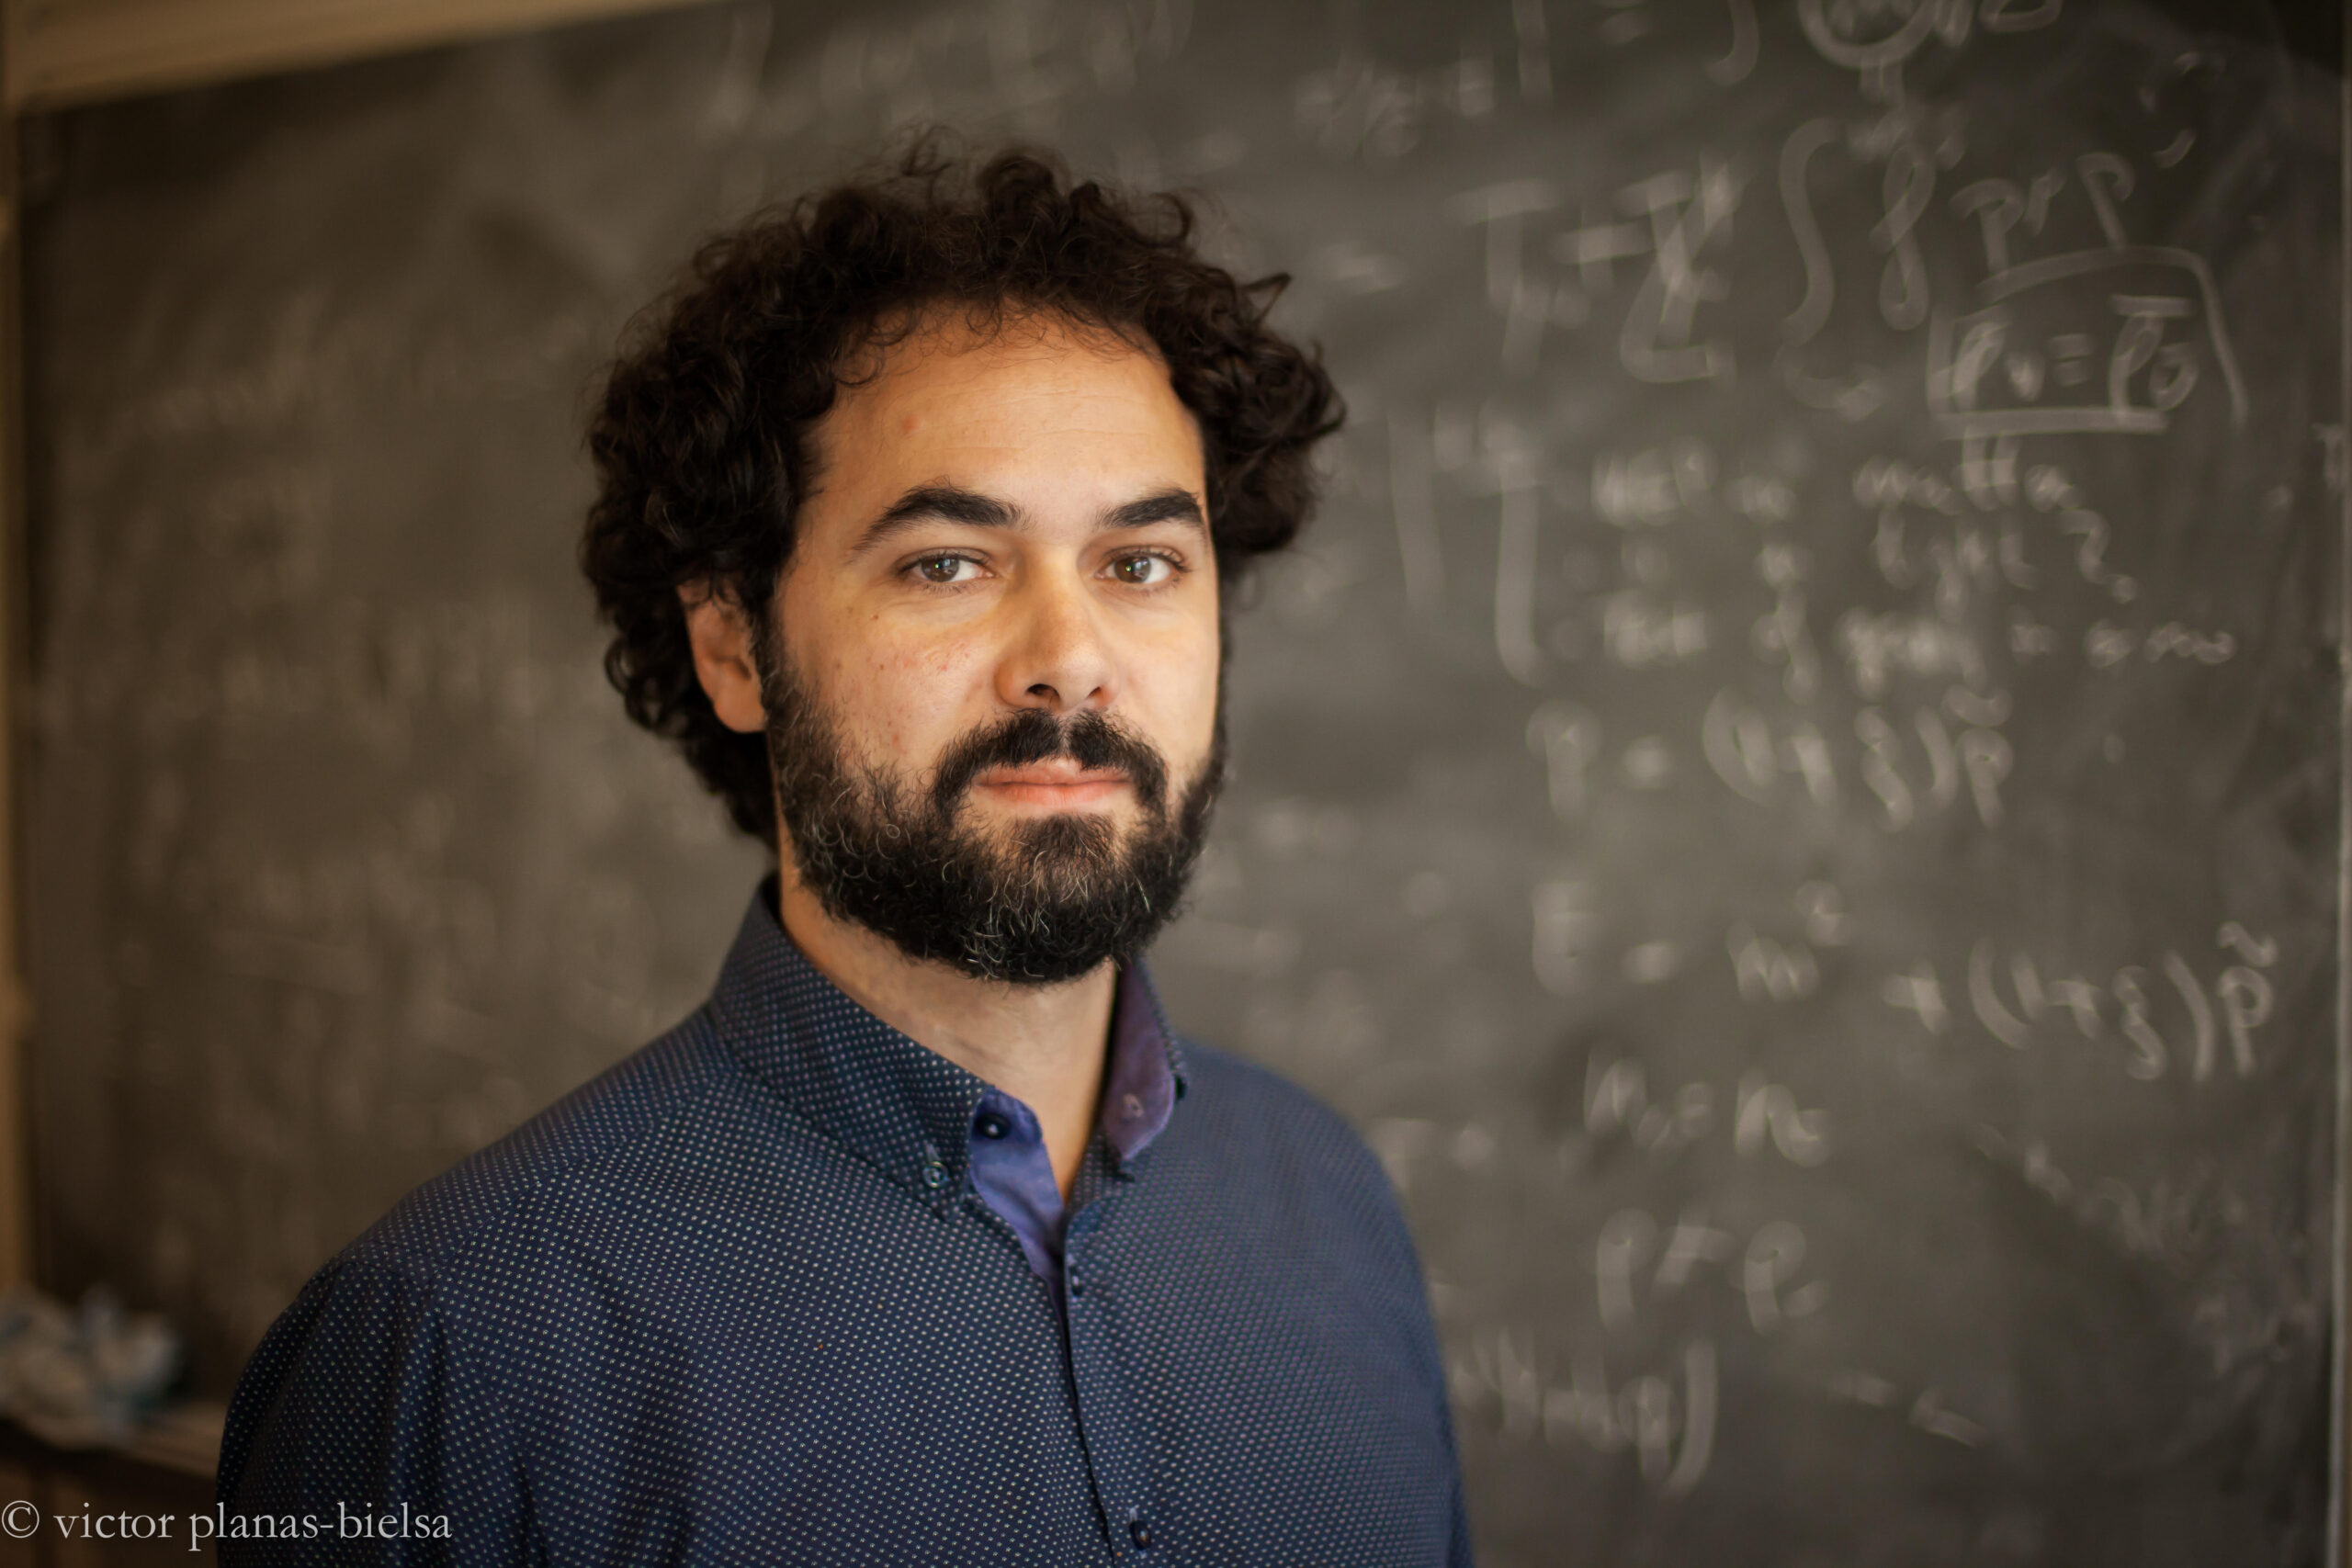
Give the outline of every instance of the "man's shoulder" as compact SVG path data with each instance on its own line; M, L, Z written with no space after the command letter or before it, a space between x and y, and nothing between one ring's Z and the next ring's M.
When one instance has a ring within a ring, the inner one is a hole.
M491 1442L502 1421L496 1399L469 1403L455 1423L384 1416L458 1375L446 1359L456 1346L469 1345L468 1364L492 1387L513 1364L503 1354L481 1354L484 1339L509 1341L522 1322L516 1303L540 1303L549 1282L548 1207L599 1171L630 1161L716 1098L727 1077L729 1055L700 1011L492 1143L415 1189L316 1272L248 1359L231 1408L220 1470L220 1497L232 1501L250 1481L260 1498L288 1496L324 1475L363 1495L369 1466L388 1461L382 1444L402 1452L437 1430L462 1443ZM257 1480L246 1474L258 1443L270 1453Z
M501 1137L413 1190L341 1253L329 1268L404 1277L416 1285L429 1287L486 1248L506 1248L516 1239L513 1229L568 1187L642 1150L703 1106L729 1077L728 1055L704 1010L562 1097Z

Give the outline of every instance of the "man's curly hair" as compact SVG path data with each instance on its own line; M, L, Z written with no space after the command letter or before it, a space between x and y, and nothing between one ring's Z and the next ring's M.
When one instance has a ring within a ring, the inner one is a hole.
M756 637L768 636L768 606L793 548L797 511L815 476L812 431L875 346L916 329L931 311L962 309L982 327L1032 312L1058 314L1156 351L1203 438L1210 528L1220 577L1231 584L1253 558L1289 544L1316 502L1310 448L1340 423L1340 404L1318 357L1270 331L1265 319L1287 276L1242 281L1196 253L1196 211L1176 194L1134 198L1069 178L1049 155L1012 150L976 164L925 139L885 174L769 209L704 243L678 288L641 316L610 372L586 439L600 487L587 516L580 559L613 635L604 664L632 720L676 742L741 829L775 845L777 832L764 738L730 731L717 716L695 675L679 591L715 592L741 608Z

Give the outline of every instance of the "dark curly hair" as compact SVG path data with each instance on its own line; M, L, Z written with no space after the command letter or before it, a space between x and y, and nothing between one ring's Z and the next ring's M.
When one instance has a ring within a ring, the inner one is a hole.
M698 584L741 606L757 637L768 636L767 608L794 545L796 511L814 476L810 434L868 349L914 329L928 310L965 309L984 327L1012 312L1054 312L1155 349L1202 435L1212 539L1220 577L1231 584L1253 558L1289 544L1316 502L1310 448L1341 422L1340 403L1318 357L1270 331L1265 319L1287 276L1244 282L1197 254L1195 209L1177 194L1129 198L1091 182L1074 185L1049 154L1011 150L979 163L950 154L931 136L878 175L768 209L703 244L679 288L639 317L608 376L586 439L600 487L587 516L580 559L613 634L604 667L635 722L676 742L743 831L777 842L764 739L730 730L717 717L695 675L679 591Z

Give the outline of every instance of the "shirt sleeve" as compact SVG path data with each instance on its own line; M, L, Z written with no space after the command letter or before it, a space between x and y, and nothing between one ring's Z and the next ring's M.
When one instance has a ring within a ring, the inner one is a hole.
M231 1564L444 1564L487 1568L534 1562L539 1558L506 1407L488 1356L451 1320L434 1286L395 1261L346 1254L322 1270L277 1321L248 1363L232 1404L224 1438L213 1522L220 1559Z

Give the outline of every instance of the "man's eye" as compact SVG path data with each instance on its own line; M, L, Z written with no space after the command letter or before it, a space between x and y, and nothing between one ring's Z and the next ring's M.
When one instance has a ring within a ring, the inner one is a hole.
M1115 579L1125 584L1134 586L1156 586L1167 581L1174 572L1173 563L1159 555L1139 554L1118 558L1112 563L1111 571Z
M967 557L956 555L942 555L919 559L913 563L913 570L922 580L929 583L944 585L965 581L965 569L976 566Z

